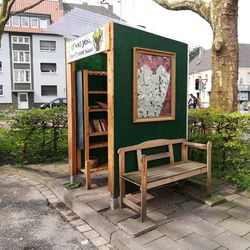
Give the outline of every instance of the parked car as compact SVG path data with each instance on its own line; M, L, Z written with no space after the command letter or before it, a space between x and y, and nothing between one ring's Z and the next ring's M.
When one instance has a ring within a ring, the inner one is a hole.
M67 106L67 99L65 98L57 98L55 99L50 102L42 104L40 106L41 109L50 108L52 108L58 106Z
M248 102L244 102L243 105L243 109L244 111L248 111L249 109Z

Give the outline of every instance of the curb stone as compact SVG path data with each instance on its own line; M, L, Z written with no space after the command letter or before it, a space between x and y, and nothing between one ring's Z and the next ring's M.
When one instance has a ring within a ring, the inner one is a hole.
M97 212L93 209L72 195L67 189L53 181L53 178L43 173L38 173L32 172L28 170L22 169L18 169L7 167L0 167L0 174L14 175L18 175L24 177L25 181L29 183L30 178L34 181L32 185L36 186L39 191L47 198L49 203L52 201L51 205L55 208L57 207L58 201L62 202L78 216L83 220L84 224L88 225L93 229L101 235L93 239L89 239L92 243L94 245L100 249L112 249L113 246L115 249L128 250L141 250L145 249L134 239L121 230L116 226L107 220ZM49 191L56 195L56 198L49 199L42 193L47 193L47 195L52 195L47 191ZM100 245L100 241L106 244L107 245ZM75 219L79 221L79 218ZM72 227L74 225L71 223ZM113 245L111 247L110 243Z

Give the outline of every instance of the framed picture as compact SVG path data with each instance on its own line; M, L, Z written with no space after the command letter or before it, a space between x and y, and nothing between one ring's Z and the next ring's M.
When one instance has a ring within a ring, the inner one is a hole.
M133 122L146 122L170 120L175 120L175 79L176 57L176 53L140 48L134 48L133 51Z

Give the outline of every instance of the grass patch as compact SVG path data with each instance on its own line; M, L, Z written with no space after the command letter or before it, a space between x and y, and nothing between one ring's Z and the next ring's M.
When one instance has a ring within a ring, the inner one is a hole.
M79 182L75 183L66 183L64 186L65 188L69 190L76 189L80 187L81 187L81 183L77 183Z

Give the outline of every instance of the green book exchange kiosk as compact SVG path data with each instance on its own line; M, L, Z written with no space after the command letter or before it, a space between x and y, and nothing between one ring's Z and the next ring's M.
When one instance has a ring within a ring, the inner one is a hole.
M171 139L186 138L187 134L187 62L188 48L187 44L150 33L143 30L116 23L109 23L92 32L69 43L67 47L67 74L68 122L68 161L70 177L72 183L79 173L84 173L86 188L91 189L92 176L98 171L107 171L107 188L110 194L111 206L114 206L119 193L119 161L117 152L119 148L140 143L147 140L160 139ZM136 160L136 155L131 155L128 160L132 163L130 171L136 170L132 168ZM180 157L177 150L176 158Z

